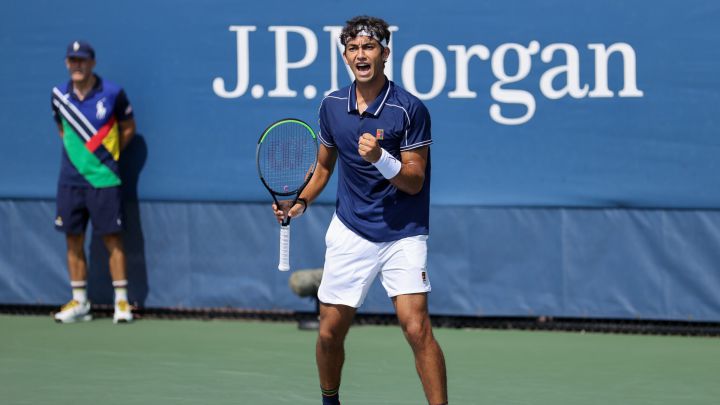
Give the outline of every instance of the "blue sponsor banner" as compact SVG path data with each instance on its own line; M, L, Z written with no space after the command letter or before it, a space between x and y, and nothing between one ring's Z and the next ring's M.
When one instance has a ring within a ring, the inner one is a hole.
M98 73L124 86L134 107L139 131L147 141L147 159L138 183L138 196L145 200L262 201L269 199L256 177L254 153L258 135L271 122L290 115L315 124L317 108L324 94L351 81L335 37L346 19L365 12L386 18L394 26L387 75L425 101L433 116L433 204L450 205L701 208L720 208L720 183L718 179L720 72L720 4L713 1L504 1L392 2L367 6L352 2L324 1L309 2L281 1L264 2L131 0L109 6L101 2L32 0L6 4L0 17L0 37L5 63L0 65L0 123L6 135L0 138L0 198L46 198L54 196L61 144L50 115L50 89L68 78L63 62L65 46L74 39L88 39L97 49ZM334 200L333 185L322 197L326 203Z

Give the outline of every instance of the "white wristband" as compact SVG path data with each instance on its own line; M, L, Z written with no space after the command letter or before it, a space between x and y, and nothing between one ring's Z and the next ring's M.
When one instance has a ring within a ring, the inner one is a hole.
M392 179L399 173L401 169L402 163L384 149L382 149L381 157L378 161L373 164L383 176L387 179Z

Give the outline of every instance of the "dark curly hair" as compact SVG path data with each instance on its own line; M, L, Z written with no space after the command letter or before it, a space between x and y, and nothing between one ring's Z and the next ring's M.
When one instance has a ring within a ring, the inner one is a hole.
M373 37L381 43L381 45L384 39L386 44L390 42L390 32L388 23L382 19L365 15L361 15L348 20L340 35L341 44L344 46L351 40L356 37L362 31L367 31Z

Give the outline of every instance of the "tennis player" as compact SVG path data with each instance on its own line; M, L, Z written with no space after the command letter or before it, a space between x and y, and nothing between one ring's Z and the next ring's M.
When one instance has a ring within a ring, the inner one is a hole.
M361 16L349 20L339 37L344 47L343 56L356 80L349 86L329 94L319 106L320 144L317 170L294 207L273 207L279 222L286 214L292 217L300 216L325 187L337 163L339 170L336 210L326 235L326 253L323 277L317 294L320 301L320 324L316 350L316 357L324 405L337 405L344 357L344 341L357 309L361 306L375 277L379 277L394 305L399 322L415 356L415 365L430 405L448 404L444 355L433 335L428 311L427 294L431 289L426 267L429 209L431 123L429 113L421 101L384 76L384 66L390 53L388 24L380 18Z

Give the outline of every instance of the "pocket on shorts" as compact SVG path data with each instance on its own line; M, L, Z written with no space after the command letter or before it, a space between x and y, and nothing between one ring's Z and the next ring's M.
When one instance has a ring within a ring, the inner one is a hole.
M340 222L334 214L326 232L325 237L325 242L326 246L328 249L331 247L332 243L335 238L334 235L336 235L337 222Z
M345 225L334 214L325 236L325 241L327 249L331 249L338 246L342 246L347 247L347 241L350 232Z
M350 229L337 217L333 217L333 218L326 234L325 242L328 251L340 251L344 254L360 254L368 251L369 250L376 250L375 243L368 241L356 234Z

